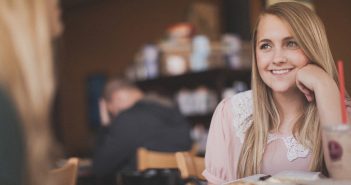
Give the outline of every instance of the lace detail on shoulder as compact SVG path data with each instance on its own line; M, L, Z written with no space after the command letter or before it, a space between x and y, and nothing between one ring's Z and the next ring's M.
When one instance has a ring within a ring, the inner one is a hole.
M303 158L307 157L309 153L309 149L305 147L297 141L294 137L295 136L288 136L290 137L286 137L282 138L287 148L287 157L289 161L292 161L298 158Z
M230 100L231 102L233 114L233 125L235 129L236 135L240 140L241 144L242 143L244 142L245 134L248 128L251 126L252 122L253 103L252 98L252 94L251 89L250 91L246 91L232 96Z
M268 135L267 144L268 144L278 139L282 139L287 149L287 158L290 162L298 158L303 158L307 157L310 152L310 150L298 142L294 137L295 136L281 137L277 136L276 134L270 133Z
M275 140L279 139L279 137L275 134L269 133L268 136L267 140L267 144L268 144Z

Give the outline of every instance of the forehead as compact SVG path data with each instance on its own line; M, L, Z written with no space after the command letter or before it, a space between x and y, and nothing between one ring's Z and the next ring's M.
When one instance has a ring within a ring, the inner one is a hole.
M122 88L121 89L117 89L112 92L111 95L112 98L117 98L121 97L128 96L130 92L128 89Z
M288 23L278 17L274 15L267 14L262 17L261 17L257 30L257 39L258 41L262 39L280 39L288 37L292 37L292 33Z

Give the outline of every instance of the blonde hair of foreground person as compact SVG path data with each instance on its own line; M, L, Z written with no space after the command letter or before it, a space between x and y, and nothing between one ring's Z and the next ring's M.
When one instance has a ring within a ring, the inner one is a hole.
M26 152L25 159L25 183L31 185L43 185L51 184L48 180L47 176L50 163L49 155L51 150L49 149L52 145L52 140L49 125L49 116L51 103L54 90L54 83L51 45L52 33L51 26L48 19L50 18L48 7L49 0L0 0L0 7L0 83L1 87L6 90L15 104L21 120Z
M261 18L266 15L274 15L289 25L294 38L297 40L298 44L312 64L318 65L330 75L338 85L337 72L327 39L324 26L319 17L313 11L298 3L286 2L275 4L267 8L260 16L253 31L252 48L253 63L252 68L252 88L254 109L253 110L253 123L249 128L246 135L240 155L237 173L238 178L260 173L262 159L269 131L277 131L280 123L280 119L277 107L273 100L272 93L268 86L262 80L258 72L256 56L257 28ZM309 103L304 103L304 114L299 117L293 129L293 133L297 140L303 145L311 149L312 159L310 167L311 171L326 171L323 155L321 132L321 127L316 102L314 101Z

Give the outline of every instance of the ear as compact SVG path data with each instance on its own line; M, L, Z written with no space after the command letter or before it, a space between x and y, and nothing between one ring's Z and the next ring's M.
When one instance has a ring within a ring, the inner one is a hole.
M115 111L113 110L115 109L113 105L114 104L109 101L106 101L106 105L105 103L108 112L110 113Z

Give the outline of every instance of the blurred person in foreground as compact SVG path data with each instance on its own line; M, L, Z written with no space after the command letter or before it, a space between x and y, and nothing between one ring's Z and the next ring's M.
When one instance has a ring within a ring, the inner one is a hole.
M155 98L149 98L137 87L128 81L116 79L107 83L104 92L104 96L100 106L102 119L102 128L100 132L93 164L93 172L101 179L105 179L114 178L117 173L124 170L136 170L136 152L138 147L144 147L148 149L156 151L169 152L183 151L190 150L192 143L190 137L190 125L177 109L171 106L155 101ZM112 116L110 121L109 114Z
M56 0L0 0L0 7L0 99L0 185L18 185L22 184L31 185L43 185L52 184L47 177L50 163L50 148L52 145L52 140L49 125L49 116L54 88L54 81L53 76L51 43L53 38L57 37L62 32L62 26L59 17L60 13L57 4Z

